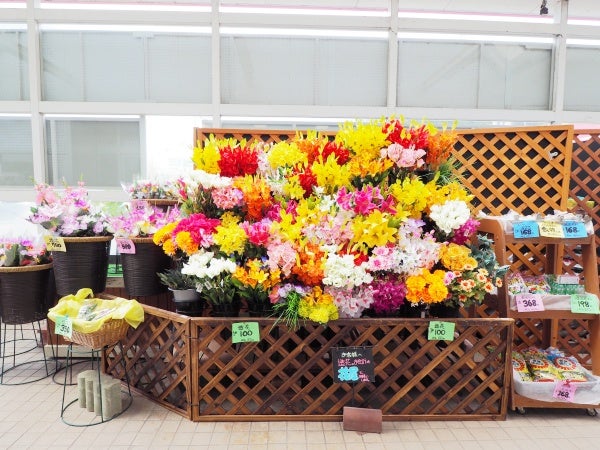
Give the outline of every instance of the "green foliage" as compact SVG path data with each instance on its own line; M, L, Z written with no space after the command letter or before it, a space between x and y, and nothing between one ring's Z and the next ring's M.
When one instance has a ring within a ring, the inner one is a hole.
M175 290L186 289L195 289L198 281L196 277L189 275L182 274L180 270L176 269L169 269L162 273L157 273L158 276L161 282L162 283L170 288Z

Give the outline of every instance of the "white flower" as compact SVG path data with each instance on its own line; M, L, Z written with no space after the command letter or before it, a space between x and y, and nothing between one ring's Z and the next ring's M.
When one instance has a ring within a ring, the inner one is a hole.
M466 223L470 216L470 211L468 206L464 201L458 200L449 200L442 204L437 204L432 206L429 216L435 222L439 229L448 234L457 229L465 223Z
M364 263L357 267L354 261L353 255L339 255L334 253L330 253L325 262L323 284L339 288L349 288L363 284L372 282L373 278L367 271L367 265Z
M224 273L231 273L235 272L237 266L233 261L223 258L214 258L214 252L200 252L192 255L189 259L183 266L181 273L188 275L193 275L199 278L215 278Z

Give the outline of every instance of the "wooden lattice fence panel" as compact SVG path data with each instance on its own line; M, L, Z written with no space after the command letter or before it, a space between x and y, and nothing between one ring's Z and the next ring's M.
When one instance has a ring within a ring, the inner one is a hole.
M588 129L586 130L576 130L574 136L569 197L576 202L576 210L584 212L590 216L595 227L597 256L600 262L600 229L598 225L600 218L600 129ZM580 271L581 263L581 253L574 249L566 249L565 256L571 264L569 268L575 271ZM587 203L593 201L593 206Z
M340 420L344 405L382 409L383 418L413 420L501 419L505 417L508 380L512 376L510 360L512 321L505 319L455 319L457 335L454 341L427 341L429 321L422 319L350 319L334 321L323 327L316 324L306 324L295 332L271 319L256 319L261 329L260 343L231 344L231 319L192 318L192 379L197 380L193 397L193 420L262 420L276 416L292 420ZM333 382L331 347L372 346L375 366L375 382L352 385Z
M144 395L169 409L191 419L191 392L189 388L190 360L189 333L189 317L144 305L145 319L135 330L130 330L126 340L122 341L130 384L133 390ZM121 363L121 358L116 347L108 358L109 362L107 372L116 377L124 380Z
M233 138L239 141L244 139L249 142L256 140L269 144L290 140L298 133L305 135L307 131L299 130L276 130L242 129L210 128L194 128L194 146L202 146L205 140L214 135L216 139ZM320 134L331 137L335 136L335 132L325 131L320 131Z

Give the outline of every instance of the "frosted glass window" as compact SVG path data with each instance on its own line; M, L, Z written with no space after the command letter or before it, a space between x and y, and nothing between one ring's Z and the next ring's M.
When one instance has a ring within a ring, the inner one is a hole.
M120 187L122 182L142 177L141 168L140 125L138 120L119 121L99 120L47 119L46 129L48 176L51 184L60 184L64 178L69 185L81 179L89 186L108 187Z
M25 31L9 30L4 31L0 30L0 101L16 101L29 100L28 69L28 57L27 36Z
M148 66L149 100L160 102L182 102L211 103L211 36L187 35L171 35L157 34L148 38Z
M587 111L600 111L600 91L598 88L598 72L600 69L600 48L579 48L567 47L565 85L564 110Z
M0 118L0 185L5 186L32 186L32 180L34 176L33 169L33 157L31 131L31 124L29 119L5 118Z
M398 106L430 107L520 109L549 109L552 63L552 52L550 48L530 47L523 45L501 45L476 43L402 41L399 45L398 76Z
M384 106L386 101L387 71L387 43L383 41L366 41L324 38L293 38L235 37L222 38L222 102L228 104L242 103L251 104L342 105Z
M201 35L175 35L145 32L45 31L41 32L43 100L64 101L174 102L190 102L209 103L211 90L210 37Z

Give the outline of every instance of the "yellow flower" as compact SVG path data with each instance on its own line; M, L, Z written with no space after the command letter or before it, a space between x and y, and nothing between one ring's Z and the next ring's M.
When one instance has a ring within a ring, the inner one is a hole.
M162 227L154 234L153 238L153 242L157 245L162 245L171 238L171 234L174 229L178 223L176 222L172 222L167 224Z
M281 141L281 142L274 144L269 151L267 155L267 160L272 168L287 167L291 167L297 164L307 164L307 155L300 150L295 142L288 143L290 142Z
M184 252L189 255L195 254L198 250L198 245L193 239L188 231L180 231L175 237L175 242L177 246Z
M203 147L198 146L194 148L192 158L194 164L196 169L204 170L206 172L214 174L220 173L218 162L220 161L219 145L227 143L229 140L219 140L215 139L214 135L210 135L209 139L205 140Z
M286 182L283 186L283 191L285 195L291 199L299 200L304 198L304 190L299 181L298 175L294 175L287 178Z
M430 188L421 181L417 179L407 178L400 182L399 181L390 186L391 193L397 203L397 208L406 213L413 218L420 218L422 213L427 206L430 192Z
M326 193L332 193L343 186L350 186L350 173L347 166L340 166L337 161L334 155L330 155L325 162L315 162L312 166L312 171L317 180L317 185L324 188Z
M371 160L378 159L380 150L390 144L387 139L387 135L383 132L383 126L386 119L373 120L367 123L361 122L345 122L339 126L339 130L336 135L336 141L342 142L345 147L351 150L354 154L359 155L364 154L366 158Z
M365 217L359 215L353 220L352 225L353 237L351 241L354 245L356 249L372 248L378 246L384 246L389 243L394 243L397 238L397 229L389 225L390 221L390 216L378 210L375 210Z
M465 246L452 243L442 246L440 249L440 260L445 267L450 270L457 271L472 270L477 266L477 262L471 255L471 250Z
M247 239L247 233L236 223L230 223L228 226L220 225L216 228L216 232L213 236L215 244L219 245L221 250L226 254L236 253L241 254L244 250Z

